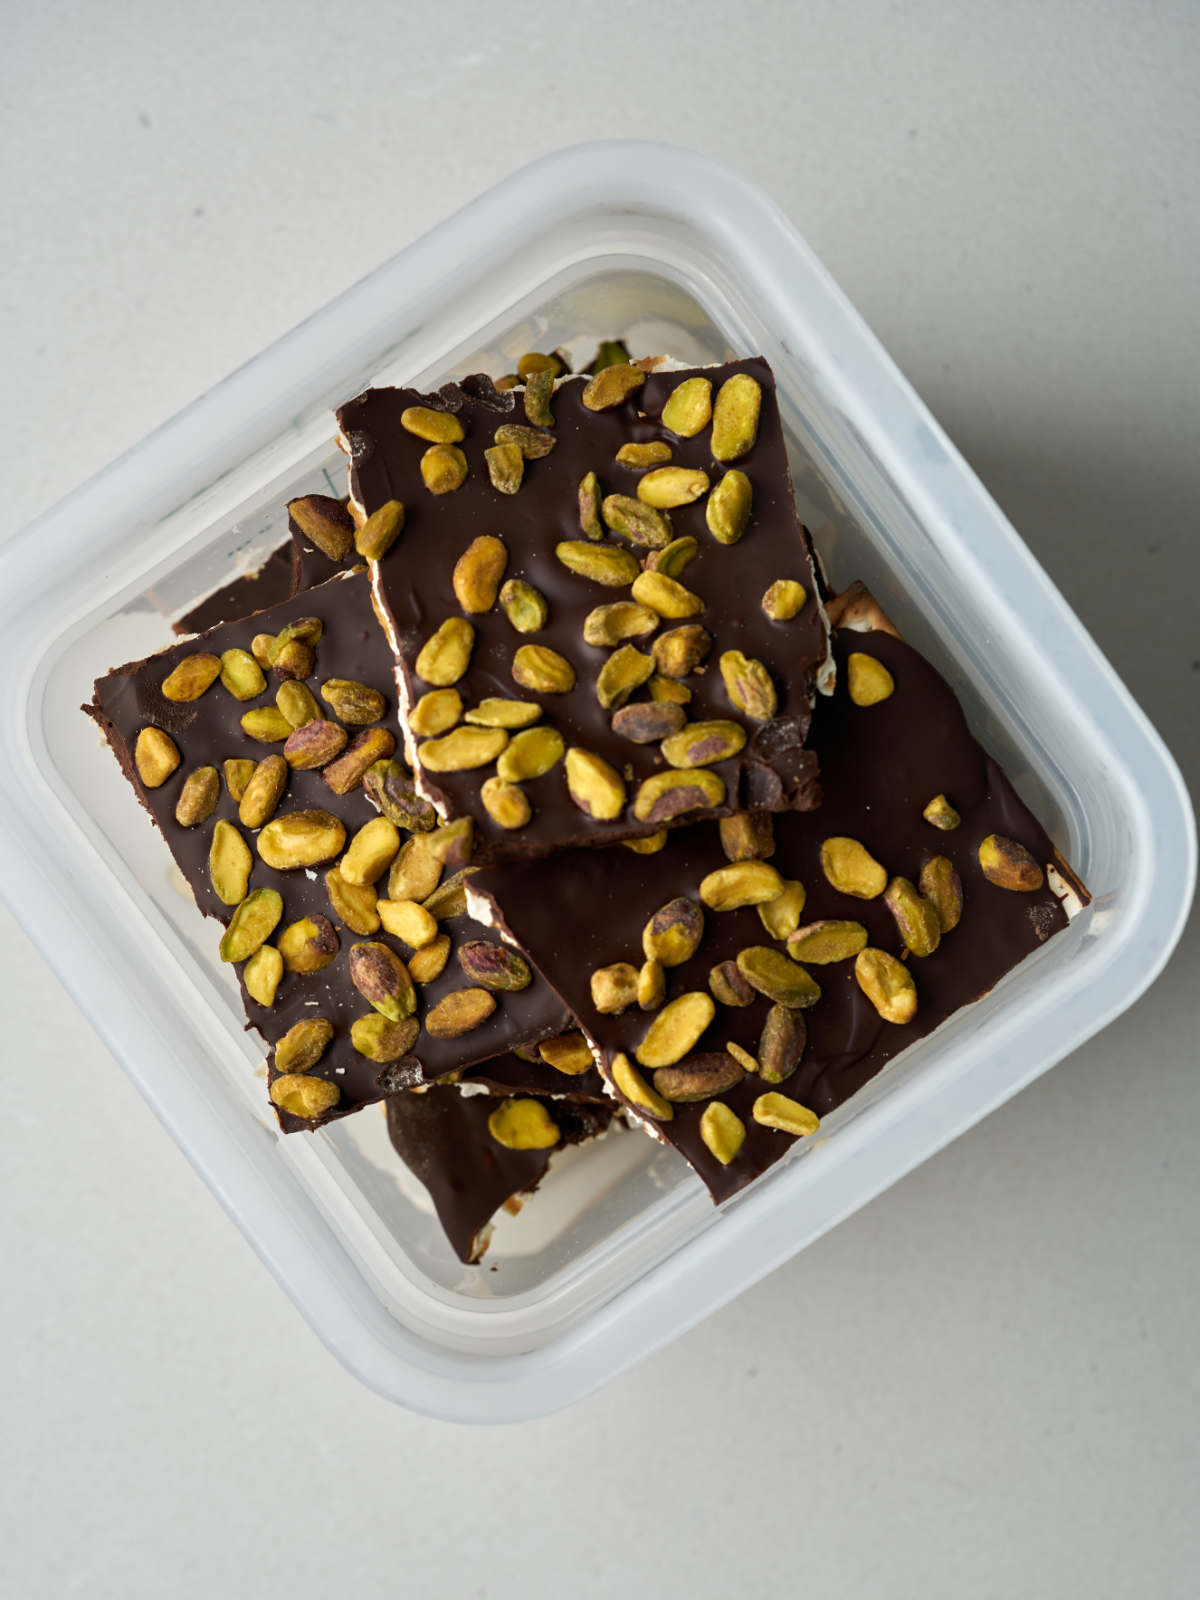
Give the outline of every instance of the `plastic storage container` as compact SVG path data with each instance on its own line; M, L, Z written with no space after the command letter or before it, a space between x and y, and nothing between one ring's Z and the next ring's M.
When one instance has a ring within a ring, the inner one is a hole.
M186 410L31 527L4 551L0 611L3 748L0 788L5 890L21 920L148 1100L330 1350L377 1391L418 1410L463 1421L517 1420L567 1405L671 1339L796 1252L993 1109L1128 1007L1160 970L1180 932L1195 870L1192 820L1180 777L1160 741L1036 562L781 212L738 178L697 156L663 146L615 143L580 146L531 165L441 225ZM234 980L112 759L77 711L98 672L169 642L169 618L283 538L282 502L345 476L331 437L331 407L372 382L436 383L473 370L507 371L520 351L620 334L636 348L703 362L762 351L775 370L801 508L836 583L863 577L910 638L950 677L973 722L1096 896L1091 907L982 1001L905 1055L823 1125L822 1136L717 1213L680 1159L632 1132L561 1157L544 1193L499 1229L483 1270L460 1267L442 1239L423 1193L391 1154L381 1115L369 1110L312 1136L278 1136L261 1081L261 1049L243 1029Z

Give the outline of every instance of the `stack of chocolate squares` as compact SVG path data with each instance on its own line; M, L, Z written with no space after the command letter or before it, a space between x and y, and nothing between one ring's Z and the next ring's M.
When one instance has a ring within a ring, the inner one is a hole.
M452 1245L465 1262L483 1255L494 1211L538 1184L555 1149L603 1134L615 1117L678 1149L721 1202L778 1162L896 1055L978 996L1065 924L1084 892L998 767L974 740L952 692L859 586L830 595L795 512L773 375L757 357L690 371L609 348L587 374L567 375L560 357L530 355L508 379L469 378L434 393L371 389L338 410L338 439L350 462L347 500L310 495L289 504L291 546L181 619L191 637L101 678L89 707L205 912L224 924L219 953L238 972L248 1021L269 1043L268 1092L284 1133L310 1130L384 1100L393 1145L429 1190Z

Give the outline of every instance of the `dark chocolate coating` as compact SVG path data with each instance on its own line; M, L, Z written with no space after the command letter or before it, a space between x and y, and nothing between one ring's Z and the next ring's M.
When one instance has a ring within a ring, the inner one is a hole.
M926 860L948 855L961 877L966 903L961 921L930 957L908 959L920 1002L915 1019L903 1027L883 1021L856 984L853 960L809 967L823 994L804 1014L809 1042L796 1073L777 1087L751 1075L722 1097L747 1125L747 1141L728 1168L716 1161L699 1136L704 1103L676 1104L674 1119L657 1125L664 1138L683 1152L720 1202L787 1153L793 1137L755 1124L751 1111L757 1095L774 1088L823 1116L848 1099L896 1055L981 994L1067 922L1064 910L1048 886L1032 894L1003 890L984 879L975 853L981 840L994 831L1024 844L1042 865L1057 859L1052 843L997 766L972 737L953 693L937 672L912 648L887 632L835 634L838 686L834 697L818 699L810 740L820 759L824 800L817 812L775 816L774 867L808 891L801 924L827 918L858 921L868 929L868 943L900 957L905 949L884 899L864 900L836 892L819 864L822 841L837 834L857 838L888 871L917 881ZM727 864L715 825L678 830L658 855L579 851L555 860L555 894L530 880L535 868L513 865L485 869L472 884L491 898L506 927L604 1050L607 1059L624 1050L631 1058L651 1019L635 1007L618 1016L599 1015L591 1004L589 981L593 968L619 961L641 962L641 929L655 910L677 895L699 900L699 884L708 873ZM694 958L668 972L668 998L707 987L709 969L749 946L774 944L753 907L721 914L705 909L705 934ZM768 1002L758 997L742 1010L722 1006L695 1050L712 1052L731 1039L756 1056ZM846 691L845 660L851 650L872 654L886 665L896 681L893 696L873 707L855 707ZM940 832L922 818L923 808L938 793L946 794L963 819L954 831Z
M288 542L273 550L258 570L239 577L215 591L190 609L172 625L178 635L204 632L222 623L246 618L256 612L286 601L294 592L294 563L293 542Z
M530 1193L543 1177L556 1149L592 1138L606 1131L616 1108L612 1105L569 1105L556 1099L542 1102L563 1133L559 1146L541 1150L511 1150L499 1144L488 1131L488 1118L501 1102L491 1095L464 1096L454 1087L434 1086L424 1091L391 1096L386 1102L388 1129L394 1149L430 1192L440 1223L458 1257L467 1264L477 1261L486 1249L487 1237L480 1237L497 1211L513 1197Z
M185 777L198 766L221 766L226 757L260 759L282 752L282 744L263 745L247 737L239 724L244 712L273 704L278 682L269 671L266 691L254 700L239 703L217 680L196 702L172 703L161 696L160 685L180 658L197 652L249 646L256 632L276 632L295 617L320 616L324 626L309 687L320 703L319 686L330 677L357 679L386 694L390 705L383 724L395 731L391 654L371 611L368 576L364 571L331 582L271 609L118 669L97 681L95 705L84 709L97 718L142 801L161 830L203 913L228 924L232 911L215 894L208 875L208 854L215 822L222 818L235 824L254 852L254 840L241 824L223 779L217 808L205 822L188 830L175 822L175 808ZM376 1081L382 1068L355 1052L348 1037L351 1022L371 1009L348 979L349 948L361 938L336 922L323 879L332 862L307 871L279 872L268 868L256 855L249 888L277 887L284 896L284 915L275 936L298 918L317 912L333 921L341 944L334 962L315 974L285 974L273 1008L261 1007L242 990L248 1020L272 1044L298 1020L326 1015L336 1034L313 1073L339 1083L342 1099L324 1121L345 1115L382 1097ZM481 1026L456 1039L435 1039L423 1031L413 1050L429 1080L513 1047L565 1031L571 1022L550 986L536 979L524 992L497 994L497 1008ZM377 812L361 788L339 797L330 790L319 771L293 771L276 814L320 807L344 822L348 839ZM139 729L151 724L167 730L182 752L182 764L160 788L145 790L137 776L131 755ZM452 952L443 974L420 990L422 1011L467 983ZM495 937L465 917L444 924L457 946L468 938ZM410 952L382 931L369 937L391 945L403 960ZM279 1113L286 1132L309 1127L310 1122Z
M521 391L497 393L487 379L469 379L432 397L401 389L368 390L337 413L351 452L351 492L369 514L392 497L406 504L405 531L378 568L377 595L392 619L400 650L399 668L414 703L430 687L415 676L415 660L426 640L446 618L463 616L451 584L455 561L478 535L499 535L508 549L507 578L524 578L544 595L551 609L548 625L536 634L518 635L497 603L488 614L469 616L476 637L469 669L457 686L467 707L488 696L537 700L566 743L599 754L627 778L627 803L620 819L596 822L579 809L568 794L563 764L523 785L534 810L529 825L509 833L490 820L479 801L479 788L492 769L426 775L430 791L447 814L475 816L482 855L494 859L533 858L561 846L606 843L652 833L663 823L635 821L633 805L639 782L667 766L656 745L637 745L615 733L595 694L596 676L611 652L583 642L583 620L594 607L630 599L629 588L605 587L568 571L554 555L558 541L581 540L577 486L589 469L597 472L603 492L635 496L642 472L617 464L616 451L627 441L665 440L672 446L672 464L706 469L715 487L725 469L711 460L709 428L692 440L679 439L656 421L669 394L689 373L652 374L634 398L609 411L591 412L582 404L583 381L566 382L553 397L557 444L548 456L526 462L521 488L511 497L492 488L483 454L501 422L525 422ZM808 808L817 800L816 762L803 746L811 715L811 677L827 646L807 545L796 515L772 375L765 361L756 358L703 370L715 392L733 372L750 372L763 387L757 443L736 465L753 482L754 506L748 531L736 546L719 545L705 526L705 498L669 513L676 537L695 536L700 551L678 580L707 603L705 612L688 620L706 627L714 642L703 671L690 674L689 720L733 719L752 735L741 755L711 767L726 782L727 804L696 815L718 816L741 805ZM437 497L424 488L418 467L428 444L400 427L401 412L418 403L455 411L464 427L469 476L459 489ZM737 649L771 667L779 695L778 715L764 725L748 721L730 703L716 662L722 651ZM523 644L546 644L572 662L577 686L565 695L538 695L513 682L513 653ZM770 621L760 603L771 582L784 577L800 580L810 596L800 615L787 623ZM610 533L605 544L647 553ZM646 652L652 640L631 641ZM664 620L659 633L681 624Z

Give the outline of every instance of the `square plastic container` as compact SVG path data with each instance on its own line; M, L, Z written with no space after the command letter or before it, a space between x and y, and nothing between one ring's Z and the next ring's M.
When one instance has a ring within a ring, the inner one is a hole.
M1182 929L1196 864L1193 825L1181 779L1161 742L1028 551L790 224L764 196L705 159L666 146L614 143L576 147L527 167L413 245L156 432L8 545L0 590L1 832L5 890L21 920L157 1113L327 1346L368 1385L418 1411L469 1422L522 1419L568 1405L725 1303L985 1115L1128 1007L1160 970ZM244 1030L234 982L115 764L78 712L96 674L169 641L169 619L229 576L231 556L250 566L284 536L280 507L292 495L344 480L344 461L332 444L332 407L374 381L432 384L474 370L507 371L518 352L618 334L636 349L705 362L761 351L776 373L800 505L835 582L864 578L906 633L952 680L980 737L994 751L1096 897L1090 908L979 1003L904 1055L823 1125L822 1136L717 1212L680 1159L632 1132L562 1156L542 1195L499 1228L483 1269L462 1268L443 1241L422 1191L389 1152L381 1115L368 1110L309 1137L277 1134L261 1083L261 1049Z

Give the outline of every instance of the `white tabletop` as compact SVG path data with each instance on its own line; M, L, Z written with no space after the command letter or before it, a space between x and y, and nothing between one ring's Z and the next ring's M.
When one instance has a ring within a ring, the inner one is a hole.
M273 1598L801 1595L816 1600L1193 1596L1200 1578L1197 1334L1200 1303L1196 938L1134 1011L949 1150L708 1323L571 1413L512 1430L469 1431L415 1419L359 1388L316 1343L140 1101L9 914L0 918L5 1083L0 1227L5 1265L0 1592L20 1597ZM1198 559L1200 14L1193 3L883 3L406 4L70 2L5 7L0 71L0 189L3 235L0 534L12 530L430 224L533 155L589 136L661 136L726 159L775 195L873 325L1076 607L1195 779L1200 768Z

